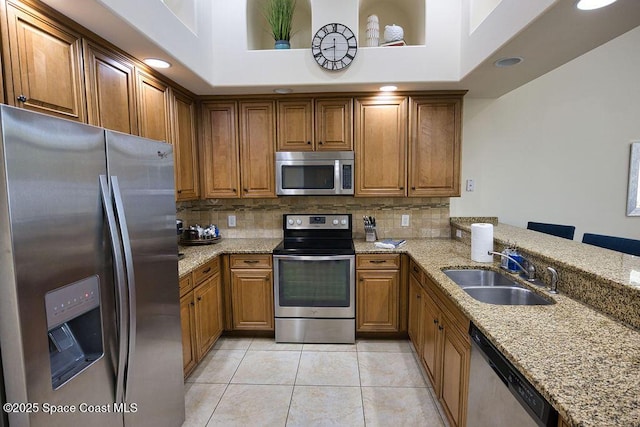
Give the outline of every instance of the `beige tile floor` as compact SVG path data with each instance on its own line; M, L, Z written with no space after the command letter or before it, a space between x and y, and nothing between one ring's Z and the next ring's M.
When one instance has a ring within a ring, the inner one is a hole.
M185 386L186 420L182 427L226 426L390 426L394 425L431 427L448 425L408 341L359 340L353 345L295 344L276 344L273 339L259 338L232 338L222 337L187 380Z

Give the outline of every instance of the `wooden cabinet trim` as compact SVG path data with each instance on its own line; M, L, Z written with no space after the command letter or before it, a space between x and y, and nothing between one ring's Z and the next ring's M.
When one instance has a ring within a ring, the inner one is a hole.
M230 257L230 268L235 269L272 269L272 254L232 254Z
M400 254L358 254L356 258L356 269L400 269Z
M187 293L193 289L193 278L192 273L190 273L185 276L179 279L179 283L180 297L182 297Z
M207 262L193 271L193 276L195 285L198 285L208 278L216 273L220 271L220 264L219 257L215 257L215 258Z

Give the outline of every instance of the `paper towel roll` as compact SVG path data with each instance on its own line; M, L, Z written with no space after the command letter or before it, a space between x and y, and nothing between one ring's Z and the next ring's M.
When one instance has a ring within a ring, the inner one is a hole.
M471 260L478 262L493 262L493 256L488 254L489 251L493 251L493 225L488 223L475 223L471 225Z

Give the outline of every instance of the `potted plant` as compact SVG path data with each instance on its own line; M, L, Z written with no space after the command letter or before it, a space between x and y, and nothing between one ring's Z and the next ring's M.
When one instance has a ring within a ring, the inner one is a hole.
M291 25L296 4L296 0L267 0L265 8L265 17L270 27L272 35L275 41L275 49L286 49L290 48Z

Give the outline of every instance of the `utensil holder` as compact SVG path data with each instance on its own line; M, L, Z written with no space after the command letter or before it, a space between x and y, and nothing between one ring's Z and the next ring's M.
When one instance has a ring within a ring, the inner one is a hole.
M377 236L376 229L375 227L367 227L365 230L365 241L368 242L374 242L377 240Z

